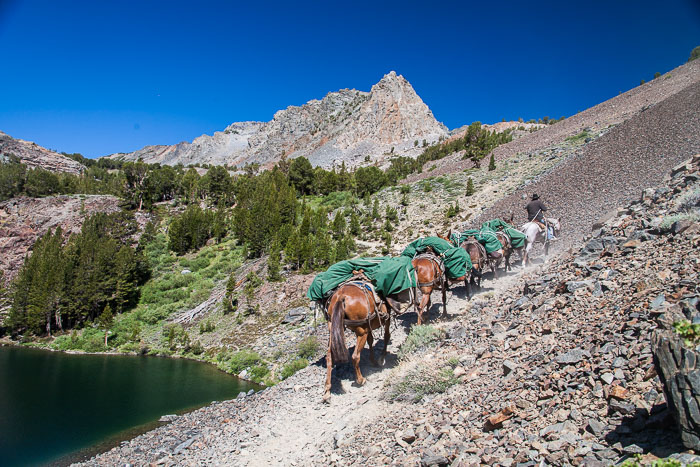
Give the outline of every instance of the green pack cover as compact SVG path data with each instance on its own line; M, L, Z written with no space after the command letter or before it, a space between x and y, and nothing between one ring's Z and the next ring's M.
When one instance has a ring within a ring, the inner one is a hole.
M317 275L307 291L307 296L310 300L317 301L324 300L333 290L353 276L353 271L363 270L368 279L372 282L377 292L384 297L397 293L417 285L415 271L409 258L376 257L374 258L361 258L339 262L331 266L324 272Z
M377 292L384 297L401 292L406 289L416 287L417 281L415 271L410 259L406 257L387 257L374 269L365 274L373 283Z
M472 263L470 258L464 249L453 246L450 242L438 237L424 237L413 241L405 248L401 254L402 257L407 257L412 259L415 255L426 251L429 246L443 258L446 273L449 278L458 278L463 276L472 269Z
M458 235L453 233L451 240L458 245L461 245L469 236L474 236L478 242L484 245L486 252L489 253L499 250L503 247L493 230L487 227L482 227L482 229L472 229L466 230Z
M486 227L491 229L495 231L502 230L506 232L510 237L513 248L517 248L524 247L526 242L526 237L523 233L516 229L511 225L507 223L500 219L493 219L493 220L486 222L482 224L482 228Z

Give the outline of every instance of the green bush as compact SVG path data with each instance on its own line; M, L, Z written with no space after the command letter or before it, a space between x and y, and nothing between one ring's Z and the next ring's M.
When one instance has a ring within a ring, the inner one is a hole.
M398 358L403 359L410 354L433 345L444 337L444 331L429 325L415 325L411 330L409 335L401 346L398 352Z
M309 359L314 357L317 353L320 346L318 341L316 337L312 336L308 336L302 340L299 344L297 348L297 355L301 358Z
M137 353L140 351L140 347L139 343L135 342L128 342L118 347L118 351L120 352L127 353Z
M700 324L692 324L687 320L681 320L673 324L673 328L676 333L683 339L686 346L691 347L695 347L700 341Z
M665 217L664 218L659 227L663 230L667 230L676 222L685 220L689 221L694 222L700 221L700 214L694 213L687 213L683 214L679 214Z
M247 368L255 366L260 363L262 359L258 353L251 351L242 350L244 351L239 351L232 354L229 359L228 366L231 372L237 374Z
M140 320L147 324L153 325L163 320L167 319L170 314L168 311L169 307L165 306L165 307L154 308L150 308L144 311L140 316Z
M443 393L450 387L458 383L458 379L454 376L453 372L454 366L447 362L446 366L432 366L426 363L420 363L413 369L406 374L399 383L395 384L390 391L389 396L392 400L399 400L419 402L426 394Z
M691 52L688 62L692 61L700 57L700 46L696 47L691 51Z
M190 347L190 352L195 355L199 355L203 353L204 352L204 348L203 347L199 341L195 341Z
M99 352L107 350L104 345L104 332L94 328L85 328L79 334L77 331L73 331L70 336L65 336L67 335L57 337L52 344L51 347L57 350L81 350L87 352Z
M249 379L257 383L260 383L266 379L270 372L268 366L264 365L257 365L252 367L249 373Z
M110 346L116 348L128 343L138 343L140 340L141 326L133 313L122 317L116 321L111 328L112 333L108 342Z
M215 327L215 325L209 320L205 322L200 323L199 331L200 333L201 334L214 331Z
M205 268L210 265L210 259L204 255L193 260L190 264L190 268L192 272L196 272Z
M51 346L54 350L58 350L62 351L71 350L73 349L71 337L66 335L62 335L55 338Z
M291 362L284 366L281 372L280 376L281 380L286 379L294 374L298 371L308 366L308 360L300 358Z
M566 137L566 141L571 142L576 144L581 142L585 140L586 138L590 136L590 134L586 129L578 134L573 136Z
M680 196L676 202L679 208L687 211L697 206L700 206L700 189L696 189Z

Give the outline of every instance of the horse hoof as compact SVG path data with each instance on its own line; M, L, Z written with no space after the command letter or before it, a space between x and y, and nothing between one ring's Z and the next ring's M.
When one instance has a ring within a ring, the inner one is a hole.
M330 394L328 393L323 395L322 402L325 404L330 404Z
M356 382L358 386L363 386L366 382L366 378L363 377L362 379L358 379Z

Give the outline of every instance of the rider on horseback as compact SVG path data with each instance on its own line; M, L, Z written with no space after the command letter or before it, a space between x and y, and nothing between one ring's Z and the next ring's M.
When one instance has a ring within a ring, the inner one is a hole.
M539 199L539 197L537 194L533 194L532 199L525 207L527 211L528 217L528 222L533 222L539 226L543 230L548 229L547 230L548 239L552 240L556 240L556 237L554 235L553 228L547 229L544 221L543 211L544 212L548 210L544 205Z

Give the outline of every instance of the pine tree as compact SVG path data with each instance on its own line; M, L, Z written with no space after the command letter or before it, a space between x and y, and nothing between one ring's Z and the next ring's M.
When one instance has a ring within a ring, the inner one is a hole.
M116 311L120 313L131 307L136 301L138 288L137 265L134 250L128 246L124 245L119 249L115 259L114 272L116 280L116 287L113 295Z
M255 272L251 270L246 277L246 283L244 287L244 292L246 300L249 312L255 309L254 305L255 295L257 288L262 284L262 280L259 278Z
M303 239L309 236L311 232L311 218L312 214L310 208L307 207L305 210L301 225L300 224L299 233L300 237Z
M371 217L374 219L378 219L380 218L379 209L379 204L378 199L375 198L373 203Z
M285 256L288 263L290 263L297 270L300 266L300 250L301 252L300 238L297 230L294 230L290 236L285 247Z
M197 191L200 177L198 173L195 169L191 167L184 175L181 182L180 193L184 195L185 201L188 204L195 202L198 196Z
M226 289L225 298L223 303L224 307L224 314L231 312L236 311L238 302L237 301L237 294L235 293L236 283L236 278L235 273L231 273L228 280L226 285Z
M353 209L353 211L350 218L350 226L349 230L352 235L356 236L360 235L361 231L360 220L359 222L359 217L355 211Z
M383 228L386 232L392 232L394 231L394 227L388 218L387 218L384 223Z
M466 192L466 196L472 196L475 192L475 190L472 178L470 177L467 182Z
M267 263L268 269L268 279L271 281L278 281L281 279L280 270L281 254L280 249L281 249L279 240L276 237L271 247L271 248Z
M125 176L125 194L128 199L129 197L140 212L145 202L149 201L148 183L147 179L149 172L149 168L147 164L140 162L133 162L125 163L122 169Z
M490 157L488 169L490 171L496 170L495 159L493 152Z
M109 328L112 326L114 317L111 308L109 304L107 304L98 318L98 324L99 328L103 329L105 334L104 346L107 347L107 343L109 332Z
M220 202L216 212L213 217L212 234L213 238L215 238L217 242L220 242L226 235L228 228L228 219L226 210L224 202Z
M344 236L346 225L345 217L342 212L338 211L335 216L333 220L333 232L336 239L342 238Z
M385 255L389 254L391 249L392 241L392 237L388 232L384 232L383 236L384 242L384 246L382 250L382 254Z

